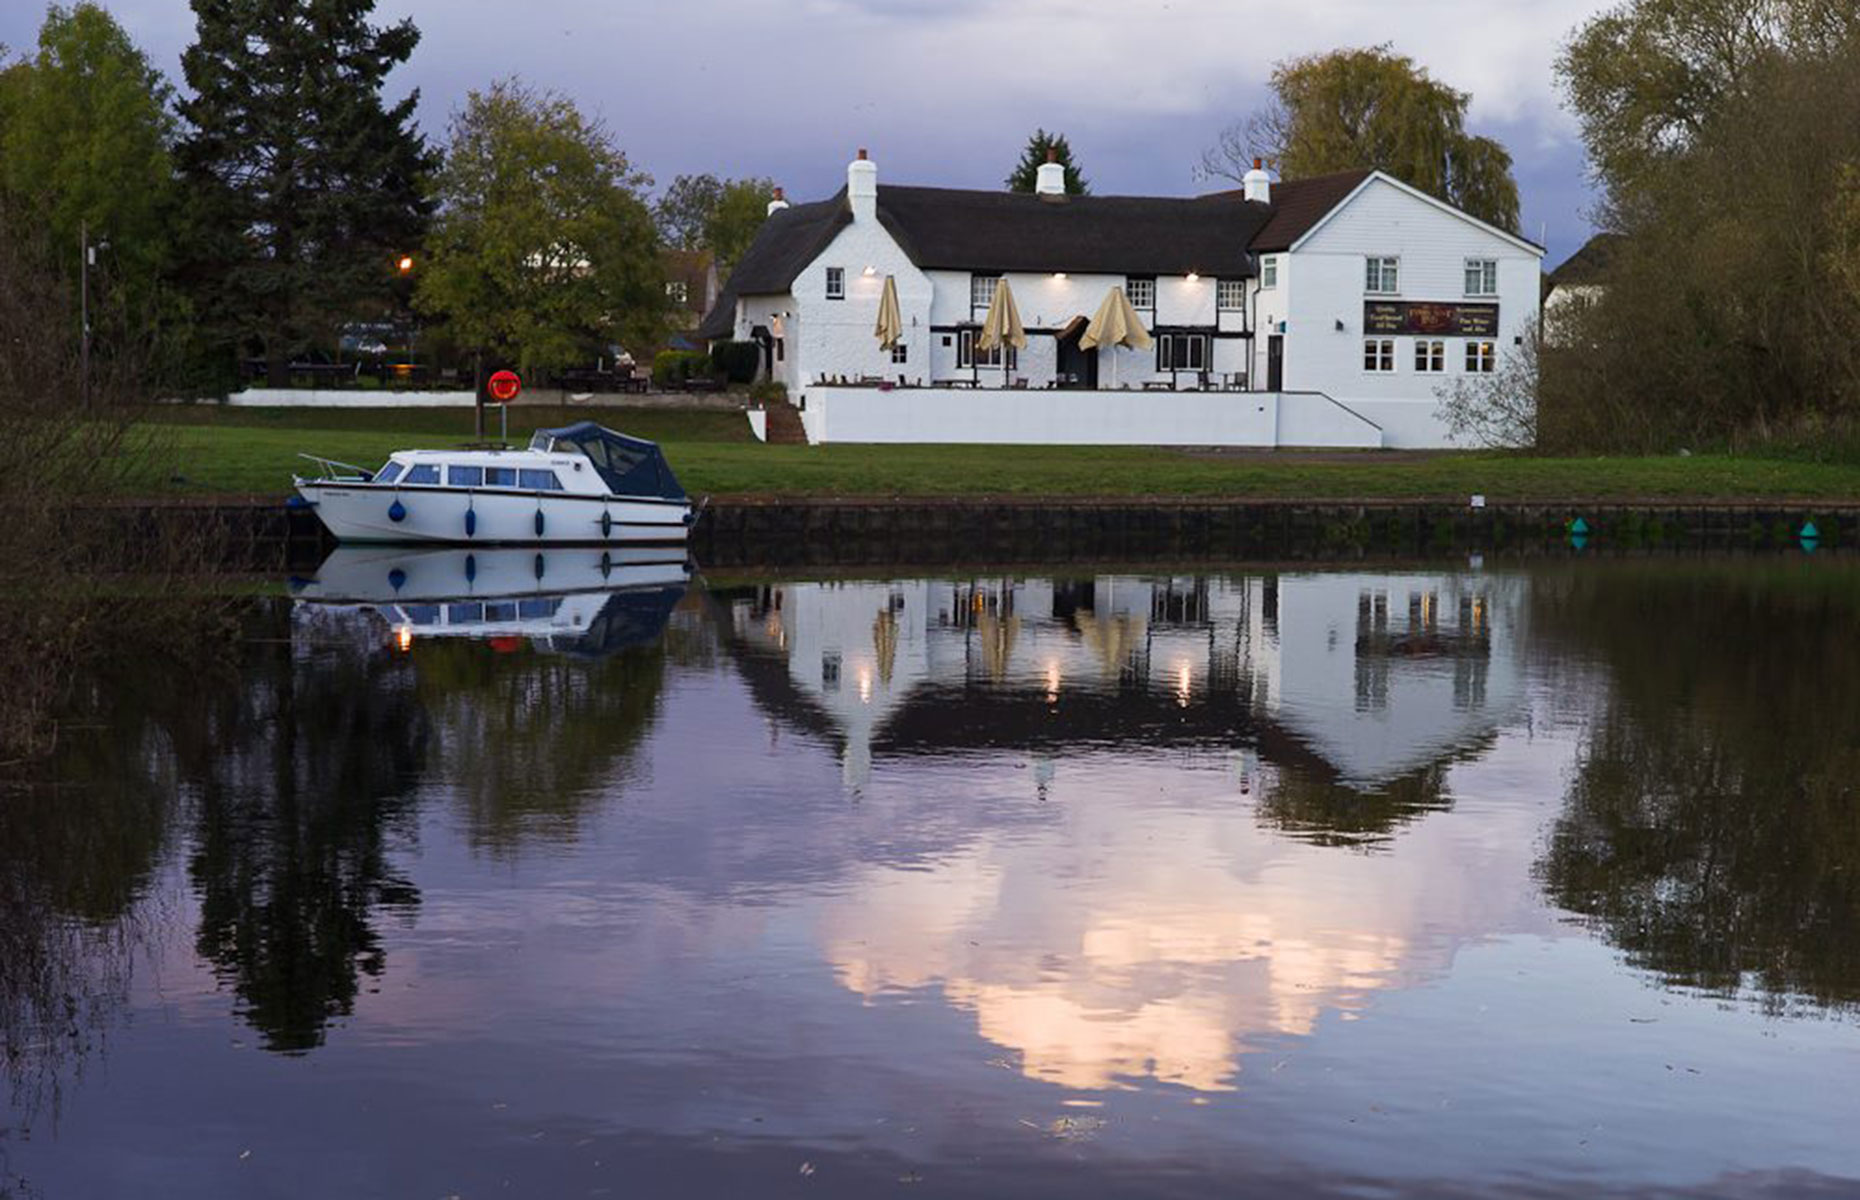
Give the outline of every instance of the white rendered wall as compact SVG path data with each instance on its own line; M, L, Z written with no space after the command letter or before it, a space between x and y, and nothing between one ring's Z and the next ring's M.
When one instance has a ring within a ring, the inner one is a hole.
M806 389L803 421L811 442L1129 445L1378 448L1384 444L1383 432L1370 421L1320 395L1200 391L909 388L899 389L812 387Z
M1438 416L1438 389L1465 373L1465 338L1446 338L1446 372L1437 374L1415 371L1415 337L1396 336L1395 370L1389 374L1364 370L1363 304L1370 299L1499 304L1498 356L1509 354L1538 316L1540 254L1377 178L1293 252L1279 255L1279 287L1257 293L1259 319L1254 368L1263 385L1270 321L1286 321L1284 385L1288 390L1324 392L1384 427L1391 447L1449 446L1449 434ZM1366 294L1365 259L1371 255L1399 257L1399 294L1392 296ZM1498 262L1498 296L1466 296L1464 269L1467 258L1491 258Z
M226 404L236 407L389 408L432 407L473 407L476 393L468 390L447 392L383 390L294 388L270 388L256 387L227 396Z

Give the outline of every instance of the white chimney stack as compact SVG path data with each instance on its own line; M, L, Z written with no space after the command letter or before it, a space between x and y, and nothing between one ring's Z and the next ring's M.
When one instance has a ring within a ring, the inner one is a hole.
M1271 204L1271 176L1263 169L1263 160L1256 156L1253 161L1253 167L1243 178L1244 197L1246 201Z
M1058 162L1055 151L1050 148L1047 152L1047 161L1037 168L1035 188L1035 194L1042 196L1064 196L1066 191L1064 166Z
M875 220L877 196L877 167L869 158L866 148L859 148L856 159L847 167L847 193L854 221Z
M772 198L768 203L766 212L769 217L777 212L791 207L785 198L784 189L778 186L774 188Z

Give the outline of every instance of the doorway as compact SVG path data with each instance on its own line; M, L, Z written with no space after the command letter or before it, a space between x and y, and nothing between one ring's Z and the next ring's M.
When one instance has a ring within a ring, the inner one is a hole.
M1271 392L1279 392L1283 390L1283 370L1284 366L1283 335L1273 334L1268 337L1267 354L1267 390Z
M1094 389L1098 386L1098 370L1099 356L1095 348L1087 349L1080 346L1080 339L1089 323L1082 317L1074 319L1057 337L1056 369L1058 386L1065 388Z

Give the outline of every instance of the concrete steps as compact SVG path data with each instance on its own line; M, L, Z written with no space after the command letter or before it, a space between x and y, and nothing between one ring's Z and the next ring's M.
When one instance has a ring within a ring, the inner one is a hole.
M799 410L790 401L770 399L766 404L767 422L767 443L781 445L805 445L808 440Z

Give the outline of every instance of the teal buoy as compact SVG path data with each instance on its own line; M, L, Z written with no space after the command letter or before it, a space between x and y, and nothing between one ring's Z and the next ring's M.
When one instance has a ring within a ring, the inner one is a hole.
M534 526L535 534L539 537L543 535L545 527L545 517L543 511L539 508L536 512L534 519Z
M391 505L388 511L389 518L392 522L401 523L408 515L405 507L397 497Z
M1572 535L1581 536L1585 535L1589 532L1589 528L1585 520L1581 517L1577 517L1569 524L1569 531Z
M1585 548L1588 540L1586 534L1578 533L1571 533L1569 540L1570 544L1573 549L1579 551Z
M1805 541L1811 541L1819 539L1819 530L1811 519L1804 522L1798 536Z

